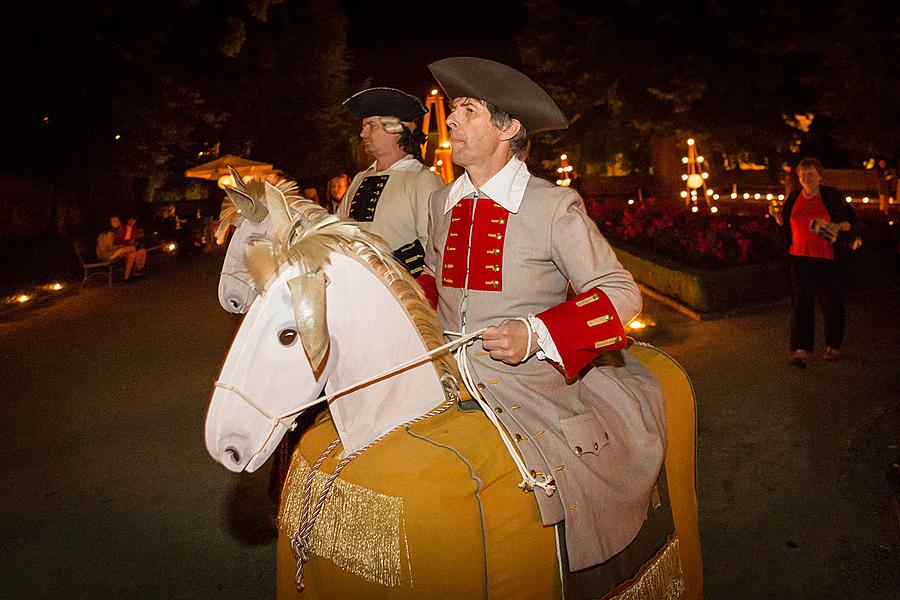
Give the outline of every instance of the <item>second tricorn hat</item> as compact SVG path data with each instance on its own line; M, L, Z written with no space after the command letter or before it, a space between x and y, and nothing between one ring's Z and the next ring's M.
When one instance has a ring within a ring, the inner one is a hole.
M346 99L343 104L357 116L363 118L373 116L396 117L403 121L412 121L425 114L427 110L419 99L396 88L384 87L373 87L359 92Z
M529 133L568 128L568 120L550 96L535 82L517 70L497 62L476 57L453 57L431 63L428 67L449 98L468 97L484 100L498 107L520 121Z

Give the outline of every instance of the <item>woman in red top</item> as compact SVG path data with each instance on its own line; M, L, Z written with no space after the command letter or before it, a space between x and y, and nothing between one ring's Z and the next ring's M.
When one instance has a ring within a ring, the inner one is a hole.
M843 279L836 255L839 234L850 230L857 222L854 212L836 188L820 185L823 169L821 162L814 158L805 158L798 163L797 174L802 188L789 195L782 210L772 212L779 224L788 226L791 243L789 251L794 304L791 325L791 365L803 369L814 345L814 304L816 291L820 291L823 295L826 341L825 360L836 360L840 355L844 326Z

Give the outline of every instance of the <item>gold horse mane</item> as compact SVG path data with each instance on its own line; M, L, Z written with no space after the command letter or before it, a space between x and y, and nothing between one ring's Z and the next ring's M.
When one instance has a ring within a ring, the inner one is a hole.
M283 193L297 188L290 181L279 178L270 178L268 183L281 192L286 207L288 202L296 212L285 210L291 220L289 233L272 241L260 239L252 239L246 255L247 268L260 290L264 289L266 282L286 264L298 264L304 271L311 272L329 263L329 254L334 251L357 257L379 275L409 315L429 351L444 344L443 330L434 311L418 284L396 260L384 241L376 235L364 231L354 224L341 220L312 201ZM434 356L433 361L441 380L448 375L459 381L457 366L449 351L443 351ZM271 205L269 211L276 210Z

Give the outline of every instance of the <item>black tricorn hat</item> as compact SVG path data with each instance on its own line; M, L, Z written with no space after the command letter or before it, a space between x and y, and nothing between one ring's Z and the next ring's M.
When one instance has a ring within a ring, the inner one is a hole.
M398 89L386 87L373 87L359 92L346 99L343 103L347 108L360 118L366 118L372 116L390 116L398 118L402 121L412 121L425 114L427 110L421 101L417 98Z
M484 100L500 108L521 122L529 133L568 128L568 120L550 96L535 82L517 70L491 60L472 57L453 57L431 63L428 67L449 98L468 97Z

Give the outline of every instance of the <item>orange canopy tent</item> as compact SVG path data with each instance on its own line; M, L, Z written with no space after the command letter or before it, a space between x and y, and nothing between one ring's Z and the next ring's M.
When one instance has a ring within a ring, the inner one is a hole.
M214 160L194 167L185 171L185 176L191 178L197 178L211 180L218 180L223 177L230 175L229 166L233 167L242 177L248 175L266 175L275 171L272 164L255 161L229 154L218 158Z

